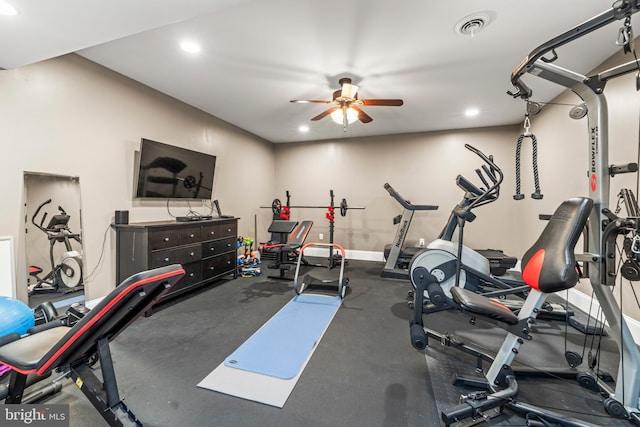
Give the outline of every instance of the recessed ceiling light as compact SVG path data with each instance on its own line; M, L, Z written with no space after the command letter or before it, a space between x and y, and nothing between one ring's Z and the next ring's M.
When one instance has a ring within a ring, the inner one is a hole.
M17 15L18 13L17 9L10 4L6 2L0 1L0 15L13 16Z
M185 51L191 53L198 53L202 50L199 44L195 42L191 41L183 41L180 45L181 48Z
M469 117L473 117L478 115L479 114L479 110L476 108L470 108L465 111L465 116Z
M309 126L305 125L300 125L298 128L299 132L305 133L309 131Z

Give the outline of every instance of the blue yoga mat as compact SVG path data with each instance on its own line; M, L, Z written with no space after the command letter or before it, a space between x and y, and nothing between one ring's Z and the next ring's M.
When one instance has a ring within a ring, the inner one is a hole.
M291 379L299 373L333 318L342 302L340 296L332 297L321 295L303 294L295 297L224 361L225 366L235 368L284 379Z

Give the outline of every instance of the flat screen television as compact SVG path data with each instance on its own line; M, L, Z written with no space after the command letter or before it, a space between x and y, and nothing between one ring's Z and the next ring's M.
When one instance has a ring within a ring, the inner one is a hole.
M143 199L182 199L211 200L216 161L215 156L142 138L141 143L139 167L137 171L137 184L136 197Z

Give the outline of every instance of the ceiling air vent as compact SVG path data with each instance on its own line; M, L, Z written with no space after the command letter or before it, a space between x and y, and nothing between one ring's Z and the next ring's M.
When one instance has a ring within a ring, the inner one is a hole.
M455 26L455 32L460 35L473 37L474 36L485 28L491 21L491 12L480 12L465 17L458 21Z

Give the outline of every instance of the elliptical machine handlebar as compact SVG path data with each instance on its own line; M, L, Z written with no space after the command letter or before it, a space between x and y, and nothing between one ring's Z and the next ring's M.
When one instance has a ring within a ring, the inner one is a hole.
M465 144L465 147L481 158L485 163L480 169L476 169L476 172L482 181L486 188L479 188L462 176L458 176L456 182L461 188L475 196L471 202L466 206L466 210L470 210L476 207L495 201L499 196L499 192L500 186L504 178L504 175L500 168L494 162L492 156L486 156L483 152L468 144Z
M471 209L493 202L497 200L499 196L499 189L504 177L503 173L499 167L494 163L492 156L486 156L483 152L466 143L464 147L471 151L483 160L484 164L476 171L485 187L478 187L468 179L461 175L457 175L456 183L465 193L463 199L452 211L448 221L438 237L438 238L451 241L456 228L460 225L460 220L470 222L476 218Z
M439 206L435 205L413 205L407 200L402 197L389 183L385 183L384 187L389 193L403 208L411 211L422 210L437 210Z
M52 202L52 199L47 199L47 200L40 204L37 208L31 219L32 223L38 228L42 231L46 233L47 229L43 226L45 220L47 216L47 212L45 212L39 224L35 221L40 212L43 207L48 204Z

